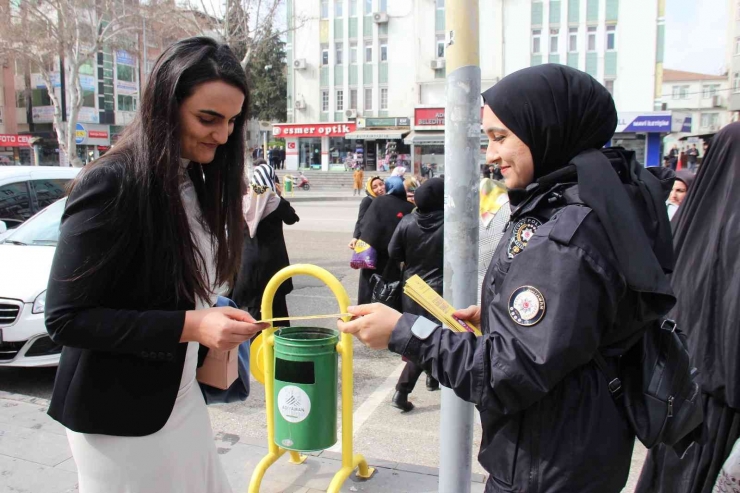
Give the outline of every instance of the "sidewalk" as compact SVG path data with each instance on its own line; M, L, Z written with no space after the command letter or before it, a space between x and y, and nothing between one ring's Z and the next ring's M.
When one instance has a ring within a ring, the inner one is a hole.
M72 493L77 491L76 468L69 449L64 428L47 416L48 400L0 391L0 493L18 492L31 493ZM289 465L287 454L269 469L262 483L261 493L317 493L325 491L341 464L341 454L322 452L313 455L302 465ZM359 480L353 475L345 483L341 491L375 493L436 492L438 483L438 469L368 458L369 464L377 469L370 481ZM266 453L266 442L261 439L241 439L237 436L216 431L215 436L216 446L234 493L246 492L254 468ZM474 474L471 492L482 493L484 489L484 477Z
M353 195L353 190L339 190L328 188L320 189L306 191L302 190L297 190L292 193L283 193L283 197L292 203L295 202L310 202L333 201L356 201L359 203L365 196L364 190L361 195Z

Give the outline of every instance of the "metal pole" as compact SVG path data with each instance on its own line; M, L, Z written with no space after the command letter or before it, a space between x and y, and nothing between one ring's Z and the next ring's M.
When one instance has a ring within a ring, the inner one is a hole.
M445 56L447 65L445 131L445 176L444 297L456 307L463 308L477 303L478 234L480 129L481 107L480 102L481 74L479 64L479 19L478 0L457 0L447 3L446 14L447 47ZM469 493L471 488L472 449L474 408L472 404L462 401L450 389L442 388L439 493Z

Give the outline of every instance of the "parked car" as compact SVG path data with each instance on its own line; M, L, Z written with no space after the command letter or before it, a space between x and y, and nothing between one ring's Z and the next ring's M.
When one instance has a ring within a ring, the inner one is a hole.
M65 195L68 183L79 173L81 168L44 166L10 166L8 167L0 167L0 239L7 235L8 231L17 227L36 213L51 204Z
M66 202L66 198L55 202L9 233L0 243L0 315L0 366L31 367L57 366L60 359L61 347L52 341L46 331L44 316L47 283L58 239L61 220Z

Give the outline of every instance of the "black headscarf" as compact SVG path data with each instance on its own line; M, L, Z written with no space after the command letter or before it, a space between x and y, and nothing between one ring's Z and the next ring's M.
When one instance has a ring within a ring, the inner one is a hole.
M676 261L672 282L678 301L673 314L680 327L688 333L690 350L695 364L700 367L702 388L735 409L740 409L740 366L737 362L740 351L740 275L740 256L737 249L740 244L740 123L732 123L716 134L697 175L675 217L676 225L674 242Z
M691 187L694 181L696 176L691 170L687 169L683 169L676 172L676 180L683 182L686 186L687 192Z
M535 180L567 165L573 157L585 150L602 148L613 136L618 120L614 102L606 88L584 72L560 64L545 64L513 72L482 94L485 102L502 122L530 148L534 163L534 176Z
M420 212L425 213L441 210L444 210L444 180L440 178L431 178L418 187L414 194L414 200L416 205Z
M595 212L606 232L628 286L635 291L646 295L643 299L655 311L664 315L673 304L674 300L666 275L672 266L670 226L664 204L667 196L660 182L632 159L633 153L616 153L615 157L619 170L600 149L611 139L617 124L617 113L612 97L602 85L586 73L560 64L547 64L521 70L506 77L483 94L484 101L504 124L529 147L533 157L535 182L527 186L524 201L559 183L577 182L579 198ZM512 196L512 203L517 204L522 198Z

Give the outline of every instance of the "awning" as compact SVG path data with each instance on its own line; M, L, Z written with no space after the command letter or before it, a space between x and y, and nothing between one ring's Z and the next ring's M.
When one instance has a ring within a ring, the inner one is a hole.
M389 129L387 130L358 130L345 134L345 139L379 140L385 140L402 139L410 131L405 129Z
M419 132L415 131L406 137L404 141L407 144L444 144L445 140L444 136L444 132Z

